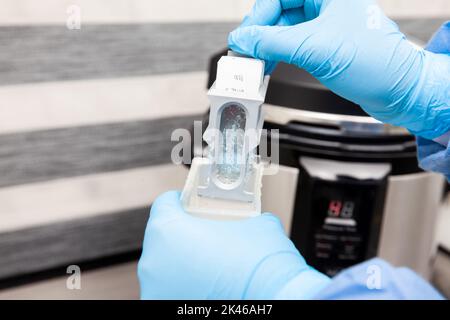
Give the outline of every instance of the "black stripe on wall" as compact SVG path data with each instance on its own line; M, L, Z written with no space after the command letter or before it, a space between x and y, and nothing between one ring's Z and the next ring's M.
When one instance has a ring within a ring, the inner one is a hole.
M181 23L165 24L92 25L83 24L81 30L68 30L65 25L57 26L0 26L0 85L33 82L133 76L206 70L209 57L227 46L227 36L237 23Z
M0 136L0 187L43 181L66 177L121 170L154 165L169 163L172 147L178 142L170 142L172 131L178 128L191 129L194 120L201 120L202 115L185 116L150 120L77 127L11 134Z
M137 208L122 212L107 214L86 218L61 222L15 231L0 234L0 280L11 277L31 273L93 259L135 251L141 248L149 213L150 202L148 208Z
M227 34L236 27L238 22L209 23L164 23L101 25L89 25L83 24L81 30L68 30L65 25L45 26L0 26L0 85L33 82L133 76L206 70L209 57L227 46ZM398 23L402 31L426 42L434 31L444 22L445 18L431 19L399 19Z

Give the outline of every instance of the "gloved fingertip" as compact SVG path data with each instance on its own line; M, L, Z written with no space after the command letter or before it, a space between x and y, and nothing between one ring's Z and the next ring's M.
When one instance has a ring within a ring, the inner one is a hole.
M239 26L240 28L244 27L249 26L252 24L252 20L250 16L246 15Z
M155 202L157 201L170 202L174 201L176 202L178 201L179 203L181 196L181 192L178 190L169 190L158 196L155 200Z
M234 33L236 29L232 31L228 34L228 36L227 41L229 46L233 45L235 40L234 39Z
M180 199L181 195L180 191L172 190L173 191L168 191L158 196L153 202L151 206L151 215L158 215L162 212L176 212L183 211Z
M271 75L275 69L277 65L277 63L272 61L266 61L265 64L265 74L267 75Z
M275 217L274 214L273 214L269 212L264 212L260 214L262 215L260 216L269 218L271 217Z
M244 39L251 37L252 30L258 28L249 26L244 28L240 27L231 32L228 37L228 45L230 49L236 52L241 54L250 56L254 56L254 52L248 48L250 42ZM277 63L273 61L265 61L265 75L269 75L273 72L277 65Z
M240 40L241 29L244 29L240 27L236 29L229 33L228 38L228 45L231 46L236 46Z
M236 30L229 34L228 41L228 45L229 49L237 53L248 56L249 54L243 47L243 46L241 43L240 34L238 30Z
M244 55L251 56L257 58L255 50L255 47L261 35L261 29L264 27L252 25L247 27L239 28L230 33L228 41L229 41L229 46L232 50Z
M268 212L261 214L260 218L270 222L275 223L280 226L282 227L282 225L281 221L278 216L275 215L271 213L266 213Z

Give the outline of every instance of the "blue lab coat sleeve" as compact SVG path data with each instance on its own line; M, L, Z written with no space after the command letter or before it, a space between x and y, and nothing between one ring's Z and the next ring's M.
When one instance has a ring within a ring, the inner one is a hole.
M421 137L417 137L418 155L420 165L424 170L443 173L450 182L450 153L449 134L442 137L439 142L426 139ZM426 49L435 53L450 54L450 21L448 21L439 29L430 41Z
M330 284L315 297L316 299L363 300L392 300L403 299L414 300L443 299L443 296L426 281L411 270L407 268L395 268L383 260L376 258L347 269L335 276Z
M420 165L424 170L436 172L444 174L450 182L450 143L446 146L434 141L425 139L426 138L417 137L418 152L418 156Z
M343 271L332 279L331 283L314 298L321 299L439 299L443 299L442 295L427 282L411 270L406 268L394 268L386 262L377 258L365 262ZM450 148L449 133L437 141L429 140L422 137L417 137L418 155L420 165L424 170L438 172L444 174L450 182ZM437 53L450 54L450 21L445 23L435 35L427 46L427 50Z

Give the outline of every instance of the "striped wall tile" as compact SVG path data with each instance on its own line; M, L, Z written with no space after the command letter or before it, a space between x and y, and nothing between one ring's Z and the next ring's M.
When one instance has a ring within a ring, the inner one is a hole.
M141 249L144 232L148 218L150 205L140 208L134 208L119 212L85 218L81 218L50 224L40 225L13 232L0 233L0 286L1 280L17 276L54 268L67 266L73 263L92 260L137 250ZM33 212L30 207L30 215Z
M0 51L0 85L34 82L141 76L197 71L206 71L210 56L227 46L227 34L235 27L237 23L178 23L174 24L138 24L116 25L87 25L81 30L69 30L60 26L10 26L0 27L0 46L9 49ZM417 33L422 36L432 33L444 19L436 19L411 22L406 21L402 30L407 32L413 29L413 34ZM415 26L433 23L423 28Z
M384 11L389 15L393 17L402 18L413 18L438 17L450 17L450 4L448 0L430 0L426 1L420 0L378 0L378 2Z
M113 23L117 24L132 23L161 22L165 23L211 21L238 21L250 10L254 0L196 0L190 1L168 0L53 0L38 1L32 0L2 0L2 9L0 13L0 24L9 25L16 24L59 24L65 26L67 18L71 15L67 11L70 6L75 5L81 9L81 23L93 23L102 24Z
M20 230L31 227L73 220L124 211L134 208L148 207L158 195L168 190L182 189L188 171L186 167L169 164L104 173L100 173L18 186L0 189L0 233Z
M172 131L179 128L190 129L195 119L201 119L201 115L188 117L177 117L145 121L133 121L93 126L74 127L59 129L4 135L0 135L0 187L50 180L67 177L86 175L95 173L116 171L140 167L169 163L172 147L178 142L170 142Z
M104 260L106 266L97 269L98 265L94 265L92 270L92 265L79 265L82 273L81 290L67 290L67 280L69 275L65 273L67 265L59 269L45 272L45 277L33 277L34 282L28 283L31 277L24 277L20 286L9 288L8 284L13 281L0 281L0 300L89 300L139 300L140 292L139 284L136 272L137 268L137 261L123 262L119 261L112 261L114 265L107 265L110 259ZM48 278L49 273L55 277Z
M70 30L60 26L8 26L0 27L0 46L9 50L0 50L0 85L33 82L122 77L207 70L208 60L211 55L227 46L227 35L237 25L233 23L178 23L176 24L138 24L116 25L86 25L80 30Z
M206 112L209 102L206 95L207 72L190 72L139 77L51 82L0 86L0 134L44 130L68 127L105 124L119 122L146 120L153 120L161 118L189 116Z
M188 170L182 166L162 165L138 169L133 169L112 173L98 174L0 189L0 201L1 205L0 218L0 279L36 272L73 263L120 254L140 249L151 203L160 194L168 190L182 189Z
M424 43L427 43L431 37L439 28L445 21L450 20L450 12L446 17L430 19L401 19L396 21L403 32L414 37L415 38L420 40ZM450 0L448 3L450 7Z
M68 16L67 9L72 5L77 5L81 10L81 19L86 23L134 23L157 22L188 22L211 21L238 21L248 12L255 0L198 0L190 1L168 0L72 0L48 0L36 2L35 0L2 0L2 9L0 13L0 24L8 25L15 24L54 24L65 25ZM383 9L391 16L400 17L433 17L450 15L450 8L447 0L378 0Z

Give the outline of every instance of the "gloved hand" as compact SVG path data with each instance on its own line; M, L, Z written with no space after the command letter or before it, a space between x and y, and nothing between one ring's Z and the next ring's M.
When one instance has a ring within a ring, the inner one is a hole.
M444 174L450 183L450 150L449 146L450 138L450 131L449 133L434 140L435 142L419 137L417 139L419 163L421 168L427 171L432 171ZM437 31L427 45L426 49L436 53L444 53L450 55L450 20Z
M436 31L436 32L428 43L426 47L427 50L436 53L441 53L445 54L450 55L450 21L448 21L442 25L439 30Z
M409 42L394 23L384 15L374 0L257 0L252 12L244 20L241 26L229 35L229 47L236 52L269 61L269 65L281 61L303 68L336 93L362 106L363 109L378 120L407 128L415 134L430 139L438 137L450 130L450 59L448 55L432 53L419 48Z
M138 273L141 289L141 298L146 299L260 299L283 298L294 290L297 298L310 298L329 283L329 278L308 266L292 243L285 235L279 220L270 214L238 221L217 221L198 218L185 213L180 204L180 193L171 191L159 196L153 204L145 236L142 255L138 267Z

